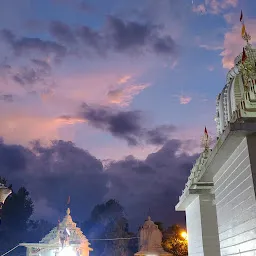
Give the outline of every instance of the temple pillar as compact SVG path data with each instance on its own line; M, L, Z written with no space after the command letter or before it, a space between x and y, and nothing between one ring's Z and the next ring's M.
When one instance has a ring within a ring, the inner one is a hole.
M180 198L179 202L176 206L176 211L186 211L186 218L188 237L188 252L189 256L220 256L220 246L218 232L218 226L217 217L214 194L213 193L213 182L196 182L192 179L191 182L186 189L183 194Z
M194 255L203 256L216 256L220 255L220 248L219 241L217 220L216 209L214 203L214 196L209 193L204 193L198 195L186 208L186 217L188 236L188 250L190 256Z
M208 193L197 195L193 201L186 209L186 217L188 237L188 250L190 256L194 255L201 256L216 256L220 255L220 249L218 233L217 220L216 209L214 203L214 199L213 194Z
M26 256L31 256L32 255L31 251L32 253L32 248L31 247L27 247L26 252Z

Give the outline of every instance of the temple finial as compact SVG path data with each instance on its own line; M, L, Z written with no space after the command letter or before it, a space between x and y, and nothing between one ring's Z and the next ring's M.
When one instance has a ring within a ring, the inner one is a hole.
M70 215L70 208L67 208L66 214L69 215Z
M147 216L148 214L148 220L151 220L151 209L149 207L148 212Z

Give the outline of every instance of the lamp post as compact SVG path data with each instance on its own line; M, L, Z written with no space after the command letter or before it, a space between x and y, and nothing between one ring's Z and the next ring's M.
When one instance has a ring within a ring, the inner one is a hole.
M1 224L2 208L6 199L12 192L12 190L7 187L3 184L0 183L0 224Z

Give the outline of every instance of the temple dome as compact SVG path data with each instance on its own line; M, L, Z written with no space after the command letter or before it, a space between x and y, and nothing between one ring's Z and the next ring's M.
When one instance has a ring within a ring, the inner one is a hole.
M151 218L149 215L148 218L144 223L143 227L147 226L148 227L156 225L155 224L151 219Z
M90 244L88 240L84 234L82 233L81 229L77 227L75 221L74 223L70 214L70 209L68 208L66 212L66 216L64 218L58 225L58 226L52 229L49 234L48 234L38 243L49 244L55 244L59 243L59 233L65 231L65 229L68 229L70 233L69 242L69 244L80 244L84 246L89 247ZM92 250L91 247L90 250Z

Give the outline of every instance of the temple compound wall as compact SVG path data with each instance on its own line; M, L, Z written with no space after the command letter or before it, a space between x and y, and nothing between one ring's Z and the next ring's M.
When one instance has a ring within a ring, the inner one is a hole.
M235 67L229 71L227 78L227 83L223 90L217 98L216 116L217 134L218 138L215 146L211 150L208 143L204 144L204 149L200 156L193 167L190 175L175 210L186 212L186 217L188 236L189 256L207 256L229 256L233 255L242 256L256 256L256 199L255 195L256 185L256 68L256 51L248 42L244 52L235 59ZM209 143L208 132L205 136Z

